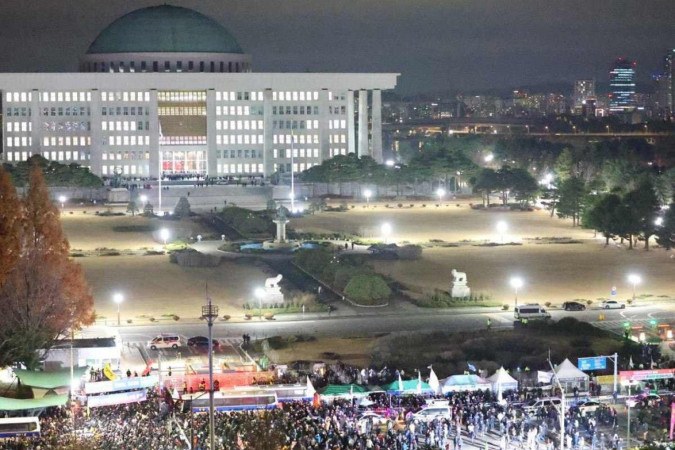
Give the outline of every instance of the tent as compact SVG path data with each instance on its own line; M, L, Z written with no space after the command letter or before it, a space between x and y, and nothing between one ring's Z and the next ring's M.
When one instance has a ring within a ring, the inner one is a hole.
M486 380L491 383L493 392L498 392L501 386L501 391L512 390L516 390L518 387L518 382L502 367Z
M408 380L404 380L399 385L399 380L396 380L382 387L389 393L400 394L432 394L433 390L428 383L422 381L418 379Z
M554 371L555 375L553 382L557 379L565 390L571 390L576 387L581 390L586 390L590 376L585 373L572 364L569 359L565 359L562 363L555 367Z
M453 392L471 391L491 389L492 385L489 381L475 374L470 374L468 375L453 375L441 381L441 387L442 393Z
M363 386L355 384L340 385L332 384L325 387L321 392L321 396L328 397L342 397L346 398L357 397L361 397L366 396L369 392L367 388Z
M64 406L68 401L69 395L50 395L37 399L19 399L0 397L0 411L27 411L41 409L56 406Z

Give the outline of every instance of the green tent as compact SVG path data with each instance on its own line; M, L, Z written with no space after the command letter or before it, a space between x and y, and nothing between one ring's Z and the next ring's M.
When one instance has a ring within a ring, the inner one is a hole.
M68 401L68 395L49 395L38 399L19 399L0 397L0 411L17 411L39 409L56 406L60 406L65 405Z
M70 367L58 370L50 371L38 371L15 369L14 373L20 380L23 385L43 389L54 389L62 387L70 387L71 383L71 376ZM73 374L74 380L79 380L87 371L88 367L79 367L73 369Z
M354 395L361 396L367 394L369 391L363 386L355 384L349 384L347 385L330 385L326 386L321 393L322 396L332 396L336 397L341 396L349 396Z
M399 382L400 381L396 380L382 387L388 392L408 394L422 393L425 394L430 393L434 393L428 383L421 381L421 382L417 379L412 380L408 380L402 381L401 386L399 386Z

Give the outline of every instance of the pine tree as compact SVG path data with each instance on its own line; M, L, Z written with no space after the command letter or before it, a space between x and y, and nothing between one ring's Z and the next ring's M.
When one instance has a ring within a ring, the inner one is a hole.
M93 322L93 299L80 266L69 258L69 245L61 228L58 209L50 199L44 177L39 167L34 167L29 175L30 186L23 202L23 213L20 219L21 226L19 236L20 253L15 265L0 288L0 303L4 311L0 318L0 366L20 362L31 368L36 368L40 358L37 350L50 348L56 338L70 330Z

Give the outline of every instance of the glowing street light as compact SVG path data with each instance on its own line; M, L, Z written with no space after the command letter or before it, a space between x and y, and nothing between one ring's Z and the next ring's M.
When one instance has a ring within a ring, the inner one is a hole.
M501 241L503 244L504 240L504 235L505 233L508 229L508 224L504 221L499 221L496 226L497 230L501 237Z
M65 201L66 203L67 199L64 195L60 195L58 199L61 205L61 208L64 209Z
M388 167L393 167L395 165L395 161L393 159L389 159L385 161L385 165Z
M515 293L515 306L517 309L518 303L518 291L524 284L524 282L522 278L515 276L517 277L512 277L510 280L510 284L513 289L514 289Z
M634 303L636 299L636 285L641 283L642 279L640 275L636 274L629 274L627 278L630 284L631 282L632 286L632 299Z
M166 228L162 228L160 231L160 237L163 241L165 246L166 246L170 235L169 230Z
M391 224L387 223L383 223L381 226L381 233L384 240L385 244L388 243L388 239L392 232L392 228Z
M372 191L370 189L366 189L363 194L366 199L367 203L367 206L369 206L369 200L372 195Z
M659 227L663 225L664 219L663 221L663 217L658 217L654 220L654 224Z
M148 198L146 195L141 195L140 198L141 202L143 205L147 204Z
M494 156L491 152L484 157L485 162L492 162L494 158Z
M443 201L442 200L446 193L445 189L444 189L440 187L436 190L436 193L439 199L439 203Z
M120 293L115 293L113 296L113 300L117 305L117 322L118 328L121 324L120 317L120 306L124 299L123 295Z

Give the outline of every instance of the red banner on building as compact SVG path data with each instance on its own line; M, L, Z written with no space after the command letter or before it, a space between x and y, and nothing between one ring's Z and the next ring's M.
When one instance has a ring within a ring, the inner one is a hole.
M652 370L621 371L620 370L619 377L621 382L628 381L644 381L675 378L675 369L656 369Z

